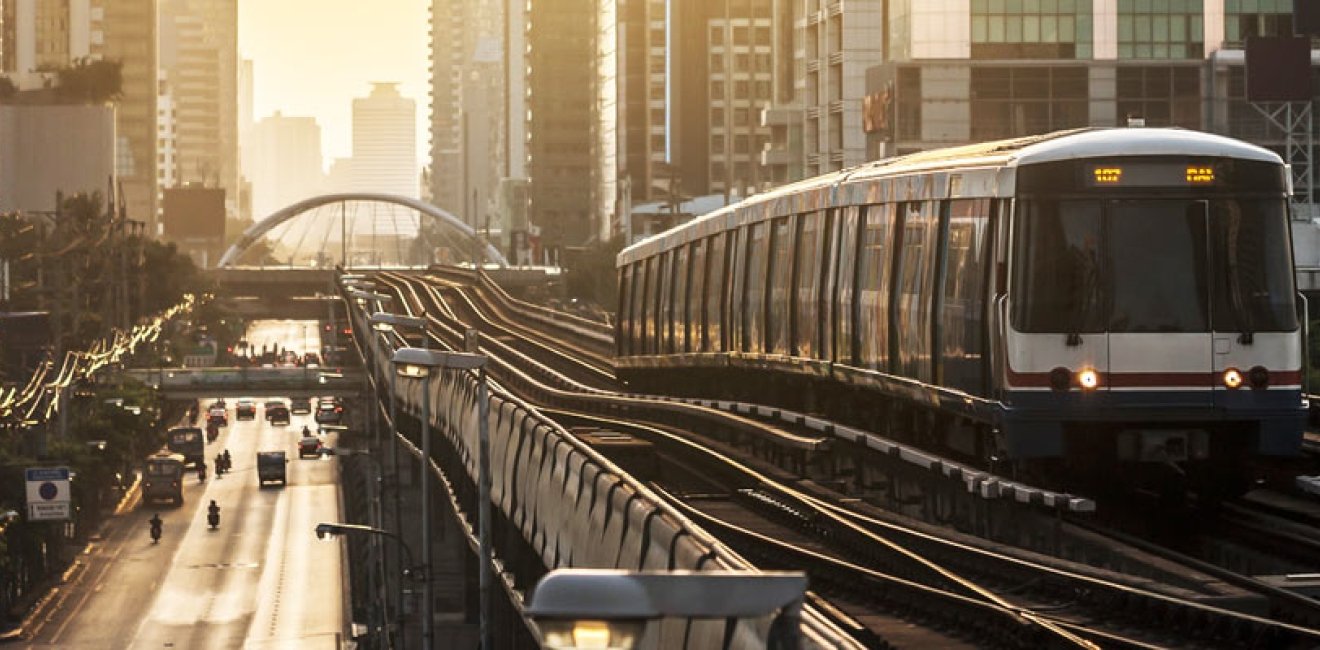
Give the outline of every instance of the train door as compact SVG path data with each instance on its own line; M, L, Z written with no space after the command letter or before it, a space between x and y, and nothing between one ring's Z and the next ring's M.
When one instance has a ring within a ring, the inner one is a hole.
M1109 388L1116 400L1157 408L1210 406L1214 400L1213 361L1213 338L1210 325L1209 240L1208 201L1179 199L1133 199L1109 201L1105 223L1107 287L1103 289L1108 305Z

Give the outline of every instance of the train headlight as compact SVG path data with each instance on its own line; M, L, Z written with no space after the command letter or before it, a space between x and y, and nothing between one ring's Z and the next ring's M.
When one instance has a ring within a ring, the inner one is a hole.
M1052 389L1056 391L1067 391L1070 387L1072 373L1067 368L1061 367L1057 367L1049 372L1049 383Z
M1268 387L1270 378L1268 370L1264 367L1259 365L1250 369L1248 373L1248 381L1250 386L1254 389L1263 389Z
M1100 380L1098 372L1090 368L1085 368L1077 374L1079 384L1083 390L1094 390L1099 386Z
M1226 387L1230 389L1236 389L1242 386L1243 380L1242 374L1236 368L1229 368L1223 372L1223 382Z

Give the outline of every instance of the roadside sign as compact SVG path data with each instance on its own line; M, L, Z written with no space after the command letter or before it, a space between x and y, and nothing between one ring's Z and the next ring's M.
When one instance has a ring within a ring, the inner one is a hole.
M29 468L25 470L27 500L29 521L66 521L71 519L71 499L70 472L67 467L52 467L48 468Z

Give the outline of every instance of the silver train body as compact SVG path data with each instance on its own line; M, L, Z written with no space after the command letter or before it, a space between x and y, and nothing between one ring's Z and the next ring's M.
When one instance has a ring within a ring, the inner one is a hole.
M782 395L815 410L827 410L838 394L861 395L876 408L871 416L926 430L922 436L977 456L1014 459L1068 458L1239 465L1245 456L1294 454L1300 445L1306 413L1302 390L1305 300L1295 291L1288 203L1289 172L1276 153L1238 141L1193 131L1154 128L1080 130L909 155L799 182L742 201L629 247L618 255L617 368L638 389L680 393L712 390L732 395L745 386Z

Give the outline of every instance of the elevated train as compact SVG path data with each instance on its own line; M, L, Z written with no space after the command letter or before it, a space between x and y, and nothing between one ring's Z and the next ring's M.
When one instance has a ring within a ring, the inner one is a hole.
M1277 154L1239 141L1186 129L1084 129L907 155L792 184L742 201L634 245L618 254L617 368L634 390L738 398L830 414L903 439L1014 467L1090 472L1103 479L1114 466L1136 471L1172 465L1201 484L1241 490L1248 457L1297 454L1307 414L1302 388L1305 330L1305 300L1295 291L1288 202L1290 174Z

